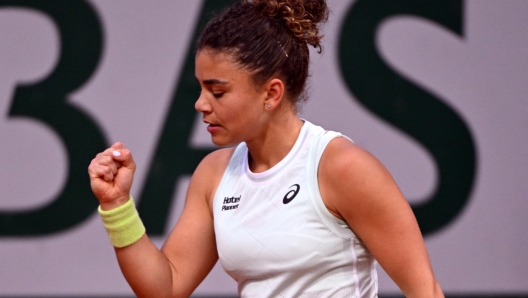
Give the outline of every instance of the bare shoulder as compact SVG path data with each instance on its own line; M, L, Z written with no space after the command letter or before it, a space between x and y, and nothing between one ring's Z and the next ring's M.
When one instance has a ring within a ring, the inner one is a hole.
M329 143L323 154L319 165L318 176L321 193L323 200L329 211L338 217L350 220L350 212L359 211L364 207L374 206L377 204L384 204L383 200L405 200L389 172L378 159L366 150L344 138L336 138ZM352 211L348 206L356 206Z
M319 173L320 176L327 176L330 178L337 178L358 179L361 181L370 177L365 174L375 174L379 175L390 174L378 159L366 150L345 138L334 138L327 146L321 158Z
M199 171L204 171L208 174L213 174L218 173L222 174L227 166L234 152L235 147L231 147L227 148L224 148L216 150L207 155L200 163L195 172L195 175Z
M233 154L236 147L231 147L229 148L224 148L216 150L206 156L200 163L193 174L189 187L188 194L196 194L201 191L201 196L205 196L208 202L211 203L217 188ZM187 196L189 197L196 197L196 195Z

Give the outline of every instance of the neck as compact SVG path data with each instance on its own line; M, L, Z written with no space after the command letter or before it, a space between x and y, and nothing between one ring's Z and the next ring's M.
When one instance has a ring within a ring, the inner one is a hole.
M296 114L286 116L281 119L274 119L274 121L270 121L268 126L257 139L246 141L249 151L248 162L250 170L255 173L263 172L269 169L281 161L290 151L293 147L300 133L303 123Z

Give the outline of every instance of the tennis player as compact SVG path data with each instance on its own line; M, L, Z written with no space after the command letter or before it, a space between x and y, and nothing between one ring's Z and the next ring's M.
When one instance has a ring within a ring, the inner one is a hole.
M190 180L183 213L160 251L150 240L134 206L130 191L136 166L130 151L120 142L94 157L88 169L94 193L100 203L99 210L124 276L138 297L189 297L219 259L229 275L237 280L240 297L377 297L376 263L380 264L407 297L444 297L434 274L422 237L412 210L387 170L376 158L338 132L328 131L297 116L297 105L306 98L304 91L309 71L309 45L321 51L321 37L318 26L327 19L328 9L325 0L255 0L236 3L213 18L202 32L196 44L196 77L203 89L194 106L202 115L213 142L219 146L231 146L211 153L201 161Z

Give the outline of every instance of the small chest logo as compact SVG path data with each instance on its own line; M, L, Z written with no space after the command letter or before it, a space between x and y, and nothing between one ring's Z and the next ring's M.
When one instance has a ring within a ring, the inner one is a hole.
M237 209L239 207L239 203L241 198L241 196L237 196L239 197L225 197L223 201L222 211L231 210Z
M283 203L286 204L290 203L296 196L298 193L300 189L300 188L299 184L295 184L289 187L291 190L287 192L283 199ZM295 188L293 189L290 188Z

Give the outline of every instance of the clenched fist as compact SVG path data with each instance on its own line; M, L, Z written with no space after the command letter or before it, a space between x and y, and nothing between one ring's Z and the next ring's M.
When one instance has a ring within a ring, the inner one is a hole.
M117 142L103 152L98 154L91 162L88 168L92 190L97 198L103 210L109 210L117 207L127 202L129 198L135 170L136 166L131 153L122 143Z

